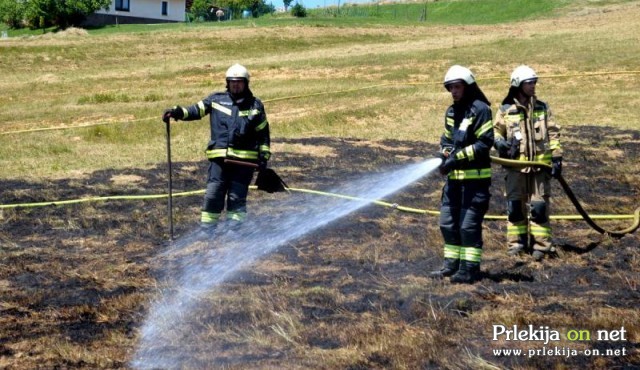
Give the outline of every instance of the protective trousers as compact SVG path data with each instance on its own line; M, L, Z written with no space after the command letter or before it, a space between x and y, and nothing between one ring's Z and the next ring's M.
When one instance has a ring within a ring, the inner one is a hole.
M549 204L550 190L550 175L545 171L523 173L518 170L508 170L505 179L506 184L507 210L508 219L507 228L507 237L509 253L514 254L531 249L543 252L550 252L552 248L551 237L551 230L549 218L550 210Z
M224 158L218 158L209 162L208 179L201 216L201 224L215 224L219 220L225 205L226 199L227 213L227 220L242 221L246 218L246 201L248 193L248 188L251 182L254 172L254 168L224 163Z
M478 266L481 262L483 242L482 235L482 223L489 206L490 195L489 188L491 183L491 179L479 179L477 180L447 180L443 190L440 218L440 228L445 242L444 251L445 262L451 262L457 260L470 262Z

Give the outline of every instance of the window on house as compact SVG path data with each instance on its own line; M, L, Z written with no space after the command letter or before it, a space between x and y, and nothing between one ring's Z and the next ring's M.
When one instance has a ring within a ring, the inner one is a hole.
M162 15L168 15L168 3L167 1L163 1L162 4Z
M118 11L129 11L130 9L130 0L115 0L115 10Z

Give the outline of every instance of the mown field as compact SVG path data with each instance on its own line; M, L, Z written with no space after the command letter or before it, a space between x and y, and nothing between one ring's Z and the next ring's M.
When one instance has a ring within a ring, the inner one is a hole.
M172 294L173 264L165 258L197 225L202 193L174 198L175 243L169 243L166 198L95 201L53 206L33 206L29 203L98 197L166 194L167 176L165 128L159 117L165 107L191 104L224 87L224 70L237 61L252 71L251 88L265 103L272 131L273 167L293 188L327 190L374 173L379 175L435 155L442 128L442 116L451 99L440 83L450 64L469 65L495 109L507 92L511 69L524 62L539 72L538 95L550 104L562 128L566 178L585 208L594 215L630 215L640 204L640 134L638 130L640 1L583 1L543 2L526 18L511 10L517 1L490 2L442 1L427 4L432 11L426 22L398 17L324 17L316 14L304 20L275 18L212 24L128 26L0 38L0 364L0 368L248 368L390 369L443 368L452 369L637 368L640 363L640 260L638 232L618 239L598 234L581 221L566 219L577 213L557 183L553 185L554 235L559 257L539 262L506 256L504 221L488 220L484 228L483 280L463 287L426 278L429 271L441 266L442 242L436 216L371 205L283 245L242 268L222 283L199 297L186 318L178 318L167 340L144 347L166 363L138 362L143 327L157 298ZM175 192L203 190L206 168L203 153L208 134L205 121L172 125L172 153ZM299 193L269 194L252 191L248 205L255 218L306 213L307 197ZM393 203L436 212L443 179L431 174L384 200ZM514 327L557 331L562 338L549 340L493 340L495 326ZM490 215L504 215L503 174L495 165ZM440 9L476 9L468 24ZM609 229L623 229L632 219L596 221ZM501 349L522 349L523 355L497 354ZM522 1L523 9L532 9L536 2Z

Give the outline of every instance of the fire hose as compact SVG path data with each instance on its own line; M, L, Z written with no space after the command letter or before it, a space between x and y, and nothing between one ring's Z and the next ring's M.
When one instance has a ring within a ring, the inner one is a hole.
M640 206L634 212L634 219L632 225L625 229L621 230L613 231L605 229L596 224L582 206L564 178L560 174L557 179L566 194L576 209L589 226L599 233L613 237L620 238L628 234L635 232L640 226ZM542 162L513 160L491 156L492 162L498 164L508 167L539 167L547 169L551 169L551 165Z
M565 180L560 176L558 180L560 184L579 213L579 216L587 222L589 226L599 233L618 238L623 237L624 235L633 233L640 228L640 207L635 210L633 215L628 215L616 217L611 215L602 216L598 215L591 217L584 209L581 205ZM127 195L100 197L94 197L78 199L58 201L49 201L34 203L12 204L0 204L0 211L11 208L57 206L87 202L113 200L133 200L154 199L167 197L166 193L157 195ZM601 219L626 219L633 218L633 224L626 229L614 231L607 230L597 225L592 218ZM494 157L490 157L494 163L509 167L518 167L533 166L549 169L552 167L546 163L530 161L518 161ZM403 206L393 203L377 200L372 202L377 205L392 208L404 212L423 214L438 215L440 212L433 210L426 210ZM353 200L365 200L357 197L314 190L289 187L285 185L287 191L307 193L325 196L329 196ZM169 197L188 196L199 194L203 194L205 190L191 191L171 194L173 189L169 189L170 194ZM485 218L497 220L506 218L506 216L498 216L486 215ZM578 216L559 216L563 219L577 219ZM256 188L256 186L251 186L251 188ZM171 208L171 202L168 207ZM171 221L171 213L169 216Z

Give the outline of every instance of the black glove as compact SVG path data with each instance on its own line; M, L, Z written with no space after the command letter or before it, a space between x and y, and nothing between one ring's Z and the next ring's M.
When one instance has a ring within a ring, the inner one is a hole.
M494 145L497 150L499 154L499 157L503 158L507 158L509 157L509 153L512 147L510 142L508 142L504 139L500 139L496 141Z
M175 120L183 118L184 114L183 109L179 106L177 106L173 108L166 109L163 114L162 119L166 124L170 124L170 118L174 118Z
M436 154L436 158L440 159L441 161L440 165L439 165L438 169L441 174L441 175L445 175L445 173L443 173L443 169L442 169L444 165L447 160L450 150L449 148L444 148L444 149L440 151Z
M440 168L440 172L444 175L446 175L453 170L456 166L456 161L455 157L451 156L443 163L443 164Z
M518 158L520 154L520 140L516 139L514 136L509 144L508 157L510 159L518 159Z
M262 152L259 154L258 163L258 171L262 171L266 169L267 167L268 160L266 155L267 154Z
M552 161L551 176L557 179L561 177L562 169L562 157L555 157L551 159L553 160Z
M267 167L267 161L259 161L258 164L258 171L264 171Z
M457 150L450 152L448 156L443 161L439 168L440 174L444 176L446 175L454 169L456 165L456 156Z

